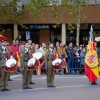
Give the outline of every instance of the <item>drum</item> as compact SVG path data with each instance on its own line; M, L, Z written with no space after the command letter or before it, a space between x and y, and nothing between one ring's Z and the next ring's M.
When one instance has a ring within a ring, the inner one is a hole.
M7 60L6 63L6 67L3 69L7 72L15 72L17 69L17 61L15 59L11 58Z
M35 52L35 54L34 52L32 56L41 62L40 63L40 64L44 62L44 60L43 56L41 52Z
M35 58L31 58L28 62L27 66L28 64L28 70L36 70L37 69L39 65L39 61Z
M54 70L60 70L62 68L63 64L62 60L58 58L59 59L55 59L52 63L52 66Z

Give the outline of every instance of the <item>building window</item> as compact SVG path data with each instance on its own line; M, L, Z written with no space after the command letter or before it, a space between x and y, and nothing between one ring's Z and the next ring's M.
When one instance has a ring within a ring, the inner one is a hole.
M62 1L64 0L50 0L50 1L47 5L47 6L51 6L55 4L62 5ZM100 4L100 0L86 0L86 3L89 2L89 4ZM22 1L22 5L24 5L28 3L30 1L28 0L20 0L21 3ZM66 0L71 3L73 2L70 0ZM6 2L10 2L10 0L6 0Z
M96 0L96 4L100 4L100 0Z
M29 1L30 0L21 0L23 5L27 4Z
M93 4L100 4L100 0L90 0L90 2L88 3Z
M90 0L89 4L95 4L95 0Z
M46 5L48 6L52 6L56 4L58 5L62 5L62 0L52 0L49 2L50 3Z
M51 30L51 39L50 39L52 43L56 44L54 43L58 42L61 42L61 30Z

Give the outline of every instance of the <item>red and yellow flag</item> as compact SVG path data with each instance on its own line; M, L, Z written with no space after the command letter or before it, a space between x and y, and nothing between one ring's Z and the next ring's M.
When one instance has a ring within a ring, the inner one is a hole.
M42 74L41 70L44 65L44 62L43 62L40 64L39 65L37 69L37 75L41 75Z
M19 67L21 66L20 57L20 53L18 52L16 52L16 56L18 64L18 68Z
M92 82L96 81L99 76L99 67L98 58L95 45L93 41L90 41L88 44L87 52L85 58L85 73L88 78L90 81L91 82Z

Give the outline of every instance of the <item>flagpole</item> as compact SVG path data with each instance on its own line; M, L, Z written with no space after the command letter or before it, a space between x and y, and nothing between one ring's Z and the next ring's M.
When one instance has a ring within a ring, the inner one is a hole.
M90 42L93 42L93 29L91 24L90 33Z
M93 40L94 42L93 37L93 29L91 24L90 33L90 37L91 47L93 50Z

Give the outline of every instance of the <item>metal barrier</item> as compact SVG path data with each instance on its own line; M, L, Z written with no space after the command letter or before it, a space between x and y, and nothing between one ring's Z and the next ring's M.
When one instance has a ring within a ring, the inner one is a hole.
M73 70L75 73L77 71L84 70L84 65L82 68L80 64L81 60L84 60L84 58L76 57L69 57L68 60L68 74L72 74Z

